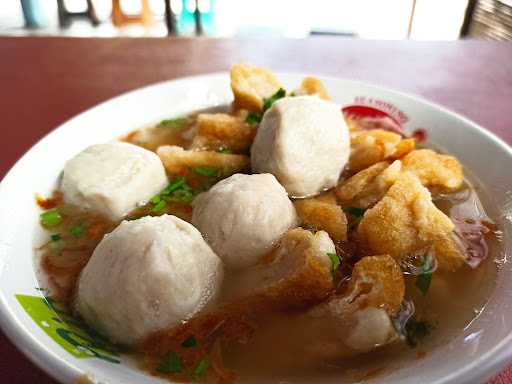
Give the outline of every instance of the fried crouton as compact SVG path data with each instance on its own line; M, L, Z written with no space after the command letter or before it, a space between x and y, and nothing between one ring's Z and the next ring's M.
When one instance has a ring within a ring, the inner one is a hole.
M386 162L379 162L361 171L339 184L335 189L336 195L343 206L348 206L366 209L378 202L391 186L398 178L401 172L401 164L400 160L396 160L392 163Z
M347 219L341 207L336 204L336 202L328 202L319 198L308 198L310 199L295 200L294 205L302 223L313 228L326 231L333 240L338 241L347 241Z
M294 95L318 95L322 99L327 100L331 100L322 82L318 78L308 76L304 78L301 84L299 89L298 89L293 92Z
M227 149L234 152L248 152L256 133L255 127L246 123L244 119L227 114L220 113L214 114L199 114L197 117L197 133L192 142L191 149L206 150L216 150Z
M453 271L464 263L464 256L457 249L452 238L454 226L451 220L432 203L431 196L429 192L415 175L409 172L404 172L381 200L372 208L366 211L357 229L357 237L366 254L384 253L389 254L396 260L401 260L419 250L430 246L434 247L440 270Z
M351 153L349 161L349 169L353 172L357 172L381 161L398 159L410 152L415 148L415 140L411 139L402 140L402 138L399 134L379 129L371 130L351 131Z
M246 64L236 64L231 67L230 75L231 79L231 86L234 96L234 105L235 109L245 109L257 112L262 110L264 99L269 97L276 93L281 87L279 82L272 72L266 69Z
M164 165L168 173L179 175L186 175L190 168L201 167L208 167L221 170L225 177L249 169L250 165L249 156L233 154L225 154L212 151L200 151L186 150L177 146L162 146L157 149L157 153Z
M452 156L439 154L429 149L422 149L412 151L402 158L403 170L413 172L420 180L425 187L436 193L447 193L454 192L462 186L464 178L463 174L462 167L456 158Z

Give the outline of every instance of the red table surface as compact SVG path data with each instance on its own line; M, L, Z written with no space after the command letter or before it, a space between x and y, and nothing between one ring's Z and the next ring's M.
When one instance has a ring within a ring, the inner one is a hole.
M222 39L101 39L29 38L0 38L0 116L1 126L0 179L17 159L39 139L64 121L102 101L126 91L159 81L190 75L227 70L233 62L248 62L269 67L275 70L334 76L355 79L388 87L422 96L469 117L512 145L512 43L475 41L441 42L379 41L321 37L303 40L261 39L242 40ZM56 382L30 363L0 332L0 378L9 380L9 384L22 383L37 383L44 384ZM492 380L491 384L512 384L512 367Z

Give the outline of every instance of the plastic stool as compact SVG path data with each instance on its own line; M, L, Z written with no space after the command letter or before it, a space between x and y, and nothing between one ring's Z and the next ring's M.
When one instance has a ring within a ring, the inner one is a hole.
M123 12L121 6L121 0L112 0L112 22L116 27L120 27L132 24L141 24L147 26L151 25L154 21L152 12L149 6L149 0L141 0L141 13L137 15L128 15Z

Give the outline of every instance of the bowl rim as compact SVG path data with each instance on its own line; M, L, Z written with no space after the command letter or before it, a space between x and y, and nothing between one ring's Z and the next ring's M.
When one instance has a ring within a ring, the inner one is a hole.
M8 339L33 363L51 377L63 383L71 382L85 373L75 366L45 347L44 343L36 338L19 320L11 310L4 296L4 292L0 290L0 328ZM512 330L507 336L487 352L476 358L473 362L454 371L434 384L456 383L463 379L467 383L489 378L512 359ZM8 171L0 181L0 197L2 193L2 187L6 180L12 178L21 161L32 152L37 150L53 133L94 109L122 98L132 97L138 93L164 86L184 82L202 80L207 82L216 78L229 76L228 71L217 71L155 82L124 92L100 102L84 110L64 121L44 135L21 156ZM499 137L468 118L439 104L430 101L420 96L384 86L347 78L331 76L326 76L319 74L318 78L323 81L341 81L407 99L419 105L428 106L444 114L450 115L476 131L509 155L512 162L512 147ZM275 71L276 76L312 76L301 72L285 72Z

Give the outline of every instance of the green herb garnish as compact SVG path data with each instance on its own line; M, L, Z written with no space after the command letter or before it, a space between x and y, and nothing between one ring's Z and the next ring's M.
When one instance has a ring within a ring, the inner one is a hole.
M419 341L427 336L435 329L434 325L429 323L426 321L419 321L411 317L407 322L405 326L405 332L406 340L407 344L411 347L416 347Z
M163 209L167 206L167 202L165 200L161 200L150 210L155 213L161 211Z
M165 199L170 202L181 203L188 203L192 202L195 196L195 195L194 191L190 188L185 189L181 189L174 192L169 196Z
M70 230L70 232L73 236L78 237L82 235L84 231L84 227L81 225L80 224L73 226Z
M42 226L47 228L54 227L62 223L62 217L59 212L56 208L49 210L40 214L40 222Z
M228 148L223 148L221 149L217 152L224 154L231 154L233 153L232 150L231 150Z
M271 107L273 103L279 99L284 98L286 95L286 91L282 88L280 88L276 93L268 98L264 98L262 112L263 113Z
M355 229L358 225L362 218L366 210L362 208L354 207L345 207L344 206L343 211L348 214L353 218L349 221L349 231L351 231Z
M246 123L251 125L260 123L262 118L262 114L260 113L253 112L249 112L245 120Z
M158 127L163 128L179 129L183 129L187 120L186 118L177 118L173 119L165 119L161 121L158 125Z
M172 182L161 192L149 201L154 204L151 212L158 212L167 206L167 202L184 203L190 203L194 199L196 192L188 186L184 178L180 177ZM217 171L206 167L198 167L193 169L198 173L210 176L210 171L215 171L217 176Z
M327 253L327 255L330 259L331 263L331 271L333 278L335 278L337 269L341 263L340 259L336 253Z
M51 239L53 242L57 242L61 240L61 235L59 234L53 234L52 236L51 234Z
M185 179L183 178L179 178L169 184L160 194L163 195L168 195L177 190L185 186L186 184Z
M200 167L196 167L192 169L195 173L202 176L211 177L217 177L218 175L218 170L213 168L201 166Z
M249 112L245 120L246 123L251 125L260 123L262 119L263 115L272 105L276 101L286 96L286 91L281 87L276 93L268 98L264 98L263 102L262 113L254 112Z
M416 283L415 284L417 288L421 291L423 295L426 295L429 289L431 283L432 275L432 259L427 255L425 255L420 258L419 274L416 279Z
M352 207L346 207L342 209L346 212L356 217L361 218L364 214L366 210L362 208Z
M157 368L157 371L163 373L178 373L182 371L183 367L182 362L179 356L174 352L170 352L163 358Z
M209 367L210 366L209 362L205 359L201 359L194 369L193 374L192 373L193 378L197 380L202 378Z
M197 345L197 341L195 337L192 335L190 336L181 343L182 347L187 348L195 347Z

